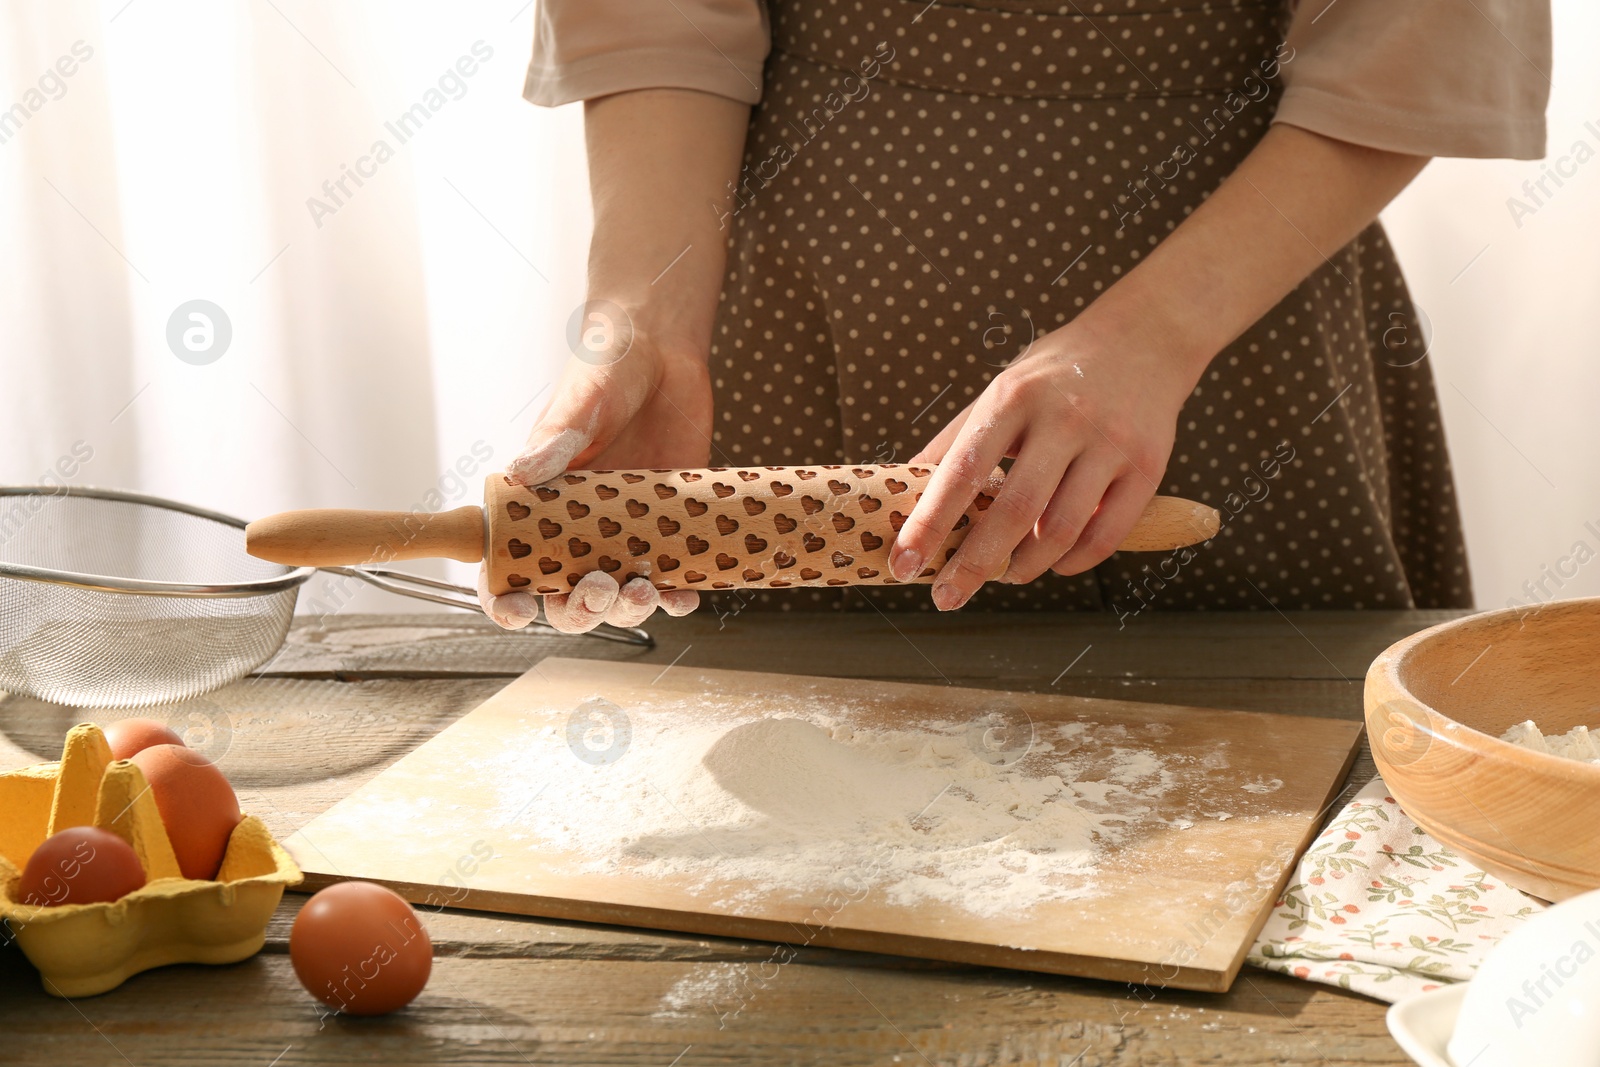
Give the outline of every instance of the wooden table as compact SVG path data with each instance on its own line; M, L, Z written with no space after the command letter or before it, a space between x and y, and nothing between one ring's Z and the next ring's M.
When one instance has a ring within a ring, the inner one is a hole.
M384 1019L324 1019L293 977L287 954L287 933L304 896L289 894L259 956L228 968L181 966L150 972L101 997L69 1002L49 998L15 947L0 948L0 1063L56 1065L218 1063L287 1067L301 1063L708 1064L1251 1064L1407 1064L1388 1035L1380 1002L1247 968L1227 995L1196 994L811 948L775 969L768 944L443 910L424 913L437 955L430 987L407 1011ZM1453 616L1442 612L1261 613L1145 615L1120 630L1112 617L1061 614L997 615L693 616L652 622L658 646L648 652L599 640L498 633L480 619L447 615L337 617L318 627L297 624L284 651L255 678L172 710L193 728L207 729L246 810L261 816L280 839L466 712L544 655L559 654L675 665L802 672L823 661L829 674L1359 718L1364 671L1375 654L1403 636ZM64 731L86 714L14 697L0 700L0 769L56 758ZM1370 757L1363 755L1351 775L1352 789L1372 776Z

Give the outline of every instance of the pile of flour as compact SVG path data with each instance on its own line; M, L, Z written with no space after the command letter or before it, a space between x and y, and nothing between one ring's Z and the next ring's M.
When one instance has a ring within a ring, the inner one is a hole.
M496 829L544 851L566 854L580 871L686 883L718 904L734 906L784 892L800 895L853 886L877 890L897 905L936 901L992 917L1042 903L1095 895L1098 861L1107 845L1160 820L1154 802L1174 786L1175 772L1156 752L1131 742L1126 726L1029 722L1014 715L962 723L929 722L902 729L869 728L851 708L818 710L797 700L781 717L755 718L733 706L717 708L699 699L691 705L665 702L628 716L628 747L610 763L588 764L567 751L567 735L545 724L472 773L527 778L530 766L542 784L533 803L507 803Z
M1600 763L1600 727L1596 727L1592 735L1590 728L1582 726L1575 727L1565 734L1545 735L1531 719L1510 728L1502 735L1501 739L1532 750L1593 763Z

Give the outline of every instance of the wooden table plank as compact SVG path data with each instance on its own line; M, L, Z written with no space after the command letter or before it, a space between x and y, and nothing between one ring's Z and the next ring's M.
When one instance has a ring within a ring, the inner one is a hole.
M142 975L110 995L69 1004L47 998L15 948L0 948L0 1057L9 1063L249 1063L436 1062L644 1064L779 1063L1010 1063L1093 1064L1259 1063L1404 1064L1383 1026L1383 1004L1248 968L1228 995L1188 994L811 948L767 982L771 944L431 909L423 914L439 951L438 977L414 1008L388 1020L318 1020L314 1004L295 985L286 959L288 927L304 898L291 894L272 923L263 955L229 969L178 967ZM301 625L263 676L160 713L209 735L244 804L282 837L475 706L539 656L558 654L719 667L803 670L826 648L830 674L929 682L929 657L956 684L1357 718L1366 662L1397 638L1449 616L1445 613L1259 613L1141 617L1119 632L1113 619L1096 616L992 616L979 622L897 615L894 628L877 616L802 618L768 615L659 621L657 648L644 652L597 641L500 634L480 622L448 616L337 617L320 629ZM66 728L93 713L0 698L0 768L55 757ZM753 986L747 1008L717 1022ZM1061 669L1090 643L1095 646L1064 676ZM1358 764L1351 781L1371 777L1370 760Z

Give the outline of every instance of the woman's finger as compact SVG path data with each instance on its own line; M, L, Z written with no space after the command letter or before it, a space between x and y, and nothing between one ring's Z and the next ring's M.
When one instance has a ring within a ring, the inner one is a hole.
M546 620L556 629L565 633L584 633L604 622L607 611L612 607L619 593L618 583L607 572L596 570L583 576L570 594L544 597Z
M490 593L487 586L488 578L487 567L482 567L479 572L477 590L480 605L488 618L504 629L520 629L530 624L538 615L539 605L536 597L526 592L516 591L497 596Z
M653 613L660 604L659 592L648 578L639 577L630 580L622 585L615 600L605 615L605 621L613 626L630 627L639 625Z
M940 610L952 610L964 604L986 581L1005 569L1018 545L1028 536L1050 503L1072 461L1075 444L1069 439L1049 439L1042 435L1026 443L991 503L981 512L961 546L934 579L933 597Z
M909 581L933 561L932 557L980 490L990 487L996 465L1014 440L1024 413L1003 411L998 404L991 402L976 406L934 472L926 488L899 532L890 559L890 571L898 581ZM942 611L947 609L935 587L935 603ZM954 596L954 587L946 589L946 597Z
M1129 534L1153 495L1153 489L1143 476L1136 472L1119 477L1109 486L1097 510L1085 526L1073 547L1051 566L1052 571L1065 575L1081 573L1105 561Z
M1092 451L1081 454L1072 461L1049 503L1030 534L1018 545L1003 580L1009 583L1026 583L1035 580L1073 548L1118 473L1117 464Z
M936 464L942 460L948 451L950 446L966 423L974 407L975 401L964 408L953 418L914 456L906 462L910 464Z
M660 606L669 616L682 617L697 609L700 605L700 594L693 590L671 590L659 592Z

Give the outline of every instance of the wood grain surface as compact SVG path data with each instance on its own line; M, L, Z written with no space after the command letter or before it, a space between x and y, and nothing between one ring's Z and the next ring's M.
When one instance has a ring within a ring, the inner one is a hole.
M260 956L229 968L177 967L142 975L111 995L69 1003L48 998L16 949L0 946L0 1059L9 1064L435 1064L930 1064L1175 1065L1188 1063L1402 1065L1408 1062L1387 1034L1378 1001L1246 968L1228 994L1202 994L808 947L774 975L767 943L431 909L424 914L438 954L434 982L407 1012L379 1020L323 1019L292 977L286 953L289 926L304 897L288 895ZM831 674L1053 692L1360 719L1362 677L1372 658L1396 640L1455 615L1441 612L1279 613L1143 616L1126 625L1098 615L717 617L713 612L649 624L659 643L648 652L589 639L578 643L582 655L669 665L736 667L758 649L773 670L803 671L826 653ZM497 632L479 619L435 615L332 617L319 626L297 625L284 652L254 679L162 712L221 759L245 806L284 837L460 717L544 655L573 655L574 639ZM68 727L94 715L13 697L0 700L0 767L53 758ZM1351 773L1347 793L1371 778L1371 763L1363 758ZM755 991L737 1015L727 989Z
M312 888L350 877L379 881L413 902L720 935L805 943L1189 989L1226 991L1297 858L1317 830L1353 759L1362 730L1348 721L1042 694L1008 694L1003 702L1015 751L996 754L1019 776L1056 773L1052 742L1072 737L1072 757L1096 768L1088 778L1115 773L1120 753L1141 752L1161 761L1164 788L1149 793L1126 781L1105 807L1126 831L1103 843L1092 873L1070 880L1084 898L1011 905L992 915L932 899L904 903L841 857L833 882L800 892L719 876L711 888L694 872L645 878L626 868L595 872L588 863L600 857L566 851L563 841L529 837L513 813L534 804L567 826L596 819L580 797L565 795L545 770L579 758L566 751L580 710L598 699L636 733L651 733L650 721L689 706L733 736L751 722L791 718L812 708L849 709L847 720L857 730L928 730L924 724L975 721L993 693L977 689L685 667L662 671L652 665L547 657L472 712L285 841ZM652 780L671 805L677 768L637 743L618 757L652 769ZM781 822L789 809L743 793L753 809ZM696 836L741 833L732 826L692 824ZM802 773L780 788L787 792L809 786ZM925 811L944 795L929 788ZM506 752L526 751L507 766ZM980 734L965 738L979 752Z

